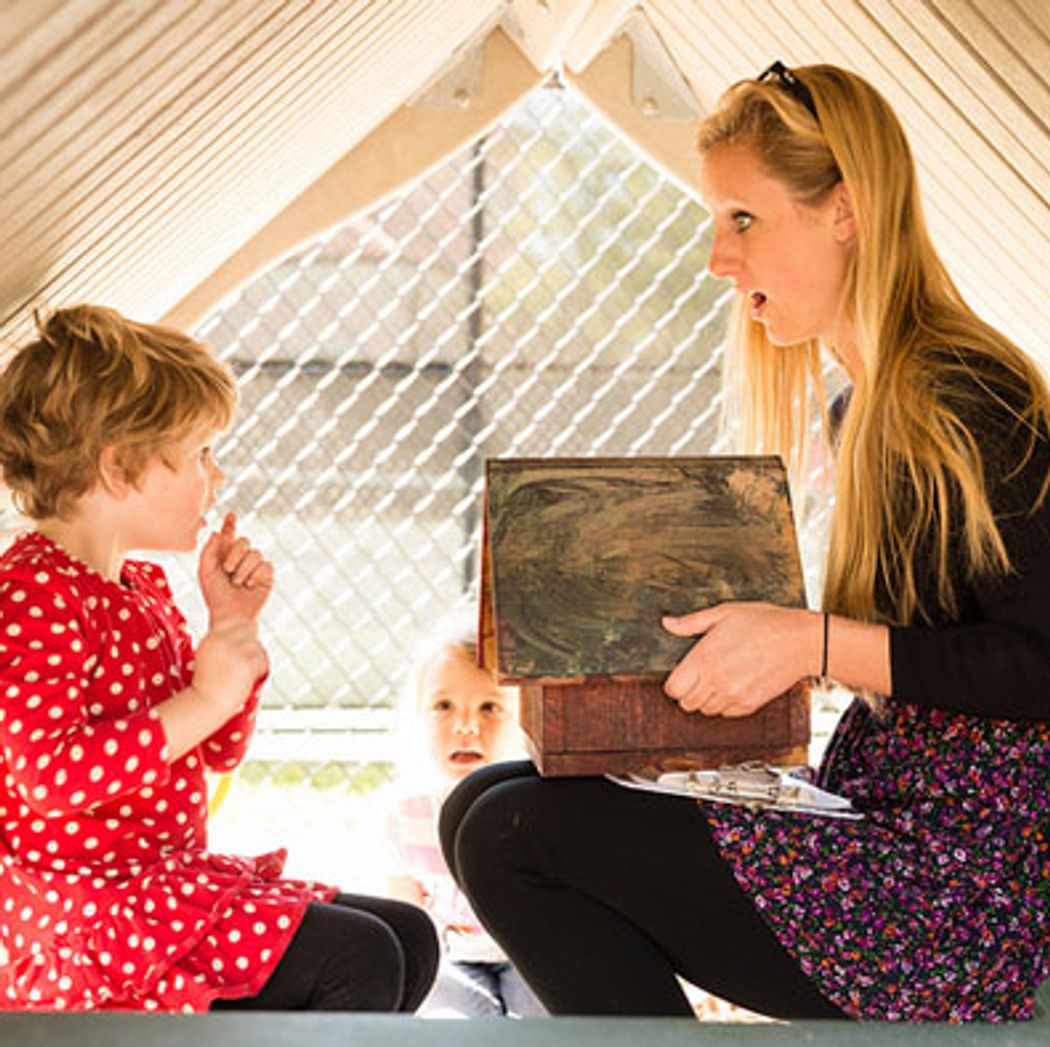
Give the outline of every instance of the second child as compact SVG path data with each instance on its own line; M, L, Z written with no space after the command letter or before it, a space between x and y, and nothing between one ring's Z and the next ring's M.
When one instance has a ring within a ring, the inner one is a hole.
M438 926L444 955L435 986L419 1013L431 1017L532 1016L547 1013L501 949L484 930L446 867L437 836L437 820L442 800L452 787L478 767L520 755L521 740L517 724L518 690L498 686L491 673L479 667L472 619L454 617L444 638L438 638L417 660L408 700L411 759L397 783L389 811L387 830L394 868L389 891L395 896L425 908Z

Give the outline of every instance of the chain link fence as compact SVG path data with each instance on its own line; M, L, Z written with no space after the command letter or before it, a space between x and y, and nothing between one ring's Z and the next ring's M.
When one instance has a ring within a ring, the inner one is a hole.
M604 123L569 88L539 90L494 131L373 211L342 226L256 277L195 331L235 368L243 399L237 423L218 450L229 479L219 506L237 509L244 528L278 565L278 587L264 618L273 671L237 805L246 824L281 820L272 787L291 783L329 790L318 831L325 840L334 814L387 778L398 751L393 715L418 641L477 581L483 463L488 456L705 454L718 450L720 351L731 290L705 273L711 231L708 216ZM184 607L198 604L190 563L173 562L168 566ZM296 832L304 832L305 791L297 788L286 806ZM804 550L812 547L820 516L804 534ZM266 786L252 810L250 785Z

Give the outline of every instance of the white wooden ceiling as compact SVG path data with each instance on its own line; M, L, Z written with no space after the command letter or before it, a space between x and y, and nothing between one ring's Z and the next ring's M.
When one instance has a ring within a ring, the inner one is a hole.
M32 308L80 300L106 301L143 320L166 315L370 134L498 27L502 28L540 75L561 67L569 78L597 67L628 25L643 23L702 110L733 80L755 75L777 57L792 65L825 60L854 69L874 82L902 114L918 158L931 222L949 266L978 309L1050 364L1050 0L287 0L0 0L0 338L7 344L24 336Z

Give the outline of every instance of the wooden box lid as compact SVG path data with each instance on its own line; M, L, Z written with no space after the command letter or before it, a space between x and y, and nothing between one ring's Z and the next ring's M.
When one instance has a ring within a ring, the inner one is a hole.
M661 615L685 613L727 600L766 600L788 606L805 606L804 584L786 474L780 458L771 456L710 456L662 458L489 459L486 463L479 658L505 684L533 680L570 682L598 676L661 681L695 640L672 636L660 626Z

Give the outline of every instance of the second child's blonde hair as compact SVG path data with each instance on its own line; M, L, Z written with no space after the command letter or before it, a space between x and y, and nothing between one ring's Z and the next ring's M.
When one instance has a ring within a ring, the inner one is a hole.
M225 430L232 419L238 399L233 375L205 346L175 329L130 321L114 310L99 306L81 305L59 310L37 321L38 336L14 354L0 378L0 462L4 479L19 510L34 519L67 515L78 500L98 483L100 455L106 447L116 447L121 467L131 484L138 481L151 458L204 424Z
M1019 470L1050 428L1050 395L1036 366L1006 338L978 318L964 301L932 245L924 219L914 164L904 132L888 102L865 80L831 65L814 65L792 71L814 100L816 117L778 81L744 81L729 89L717 110L702 123L698 143L701 155L728 144L750 148L768 173L784 183L802 205L818 205L841 180L858 223L841 305L862 361L839 438L835 512L825 579L824 608L863 620L880 619L906 623L956 608L949 563L960 551L969 576L1007 571L1010 562L988 501L983 466L969 407L988 394L1010 409L1028 440L1028 453L1012 467ZM735 407L748 448L782 454L797 471L811 418L824 411L820 345L815 341L788 348L775 346L739 302L727 374L727 397ZM915 567L924 561L936 582L936 607L924 606ZM881 583L889 604L876 610L876 590Z

